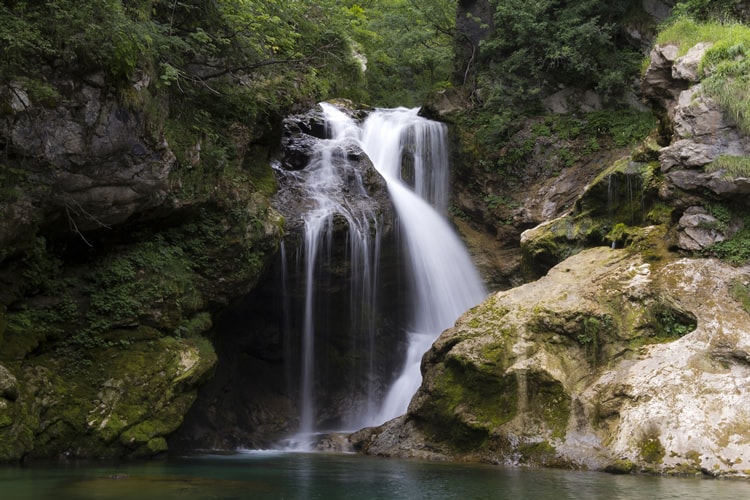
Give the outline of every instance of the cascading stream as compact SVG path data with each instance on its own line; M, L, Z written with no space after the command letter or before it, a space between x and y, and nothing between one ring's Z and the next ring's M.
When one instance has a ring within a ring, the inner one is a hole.
M333 226L342 220L348 225L347 254L351 269L350 316L351 330L359 336L353 342L370 353L355 378L366 380L366 402L356 405L358 413L342 420L351 429L381 423L404 413L410 400L421 382L419 367L421 357L442 331L452 325L459 315L485 298L486 292L465 248L445 218L448 195L448 156L445 125L418 117L417 110L403 108L373 111L362 125L331 104L322 103L329 139L322 142L304 173L304 183L313 207L304 215L305 230L304 261L306 282L301 344L299 398L301 411L298 444L305 441L304 436L316 432L316 377L323 368L315 357L316 344L325 333L315 326L322 323L314 316L319 298L317 271L331 252ZM340 167L346 160L345 146L353 144L360 146L386 181L389 193L399 221L409 276L409 324L399 326L408 332L406 360L400 374L387 392L377 393L374 383L376 326L374 319L377 303L379 280L378 269L381 247L378 215L374 212L349 203L342 176L348 176L347 186L356 185L360 195L366 194L360 179L352 185L351 178L356 170L345 170Z
M409 401L421 383L420 362L423 355L443 330L450 327L461 314L486 298L485 288L464 246L446 219L438 210L446 208L448 195L448 157L444 125L419 117L416 109L400 109L380 110L372 114L364 124L362 147L386 181L402 227L409 258L414 298L414 308L409 329L409 344L406 361L401 374L389 391L378 414L372 417L369 424L377 425L406 412ZM410 156L414 158L415 192L408 188L401 178L400 170L404 156Z

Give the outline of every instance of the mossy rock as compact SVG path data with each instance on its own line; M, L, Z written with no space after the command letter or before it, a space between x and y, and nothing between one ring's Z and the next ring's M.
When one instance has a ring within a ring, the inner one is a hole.
M625 157L604 170L590 185L578 199L571 213L540 225L523 233L521 241L522 259L522 268L527 279L536 279L560 262L586 248L603 245L619 248L627 247L640 239L641 227L652 224L668 224L671 220L671 209L658 202L658 189L662 180L658 162L643 163L635 162L629 157Z
M607 465L604 469L604 471L609 473L616 474L628 474L633 473L636 469L636 465L631 461L627 459L618 459Z
M16 460L24 456L45 458L56 457L114 457L151 455L165 451L165 437L176 430L196 396L198 387L205 381L217 359L209 342L202 338L179 339L166 337L149 338L144 332L133 332L134 337L141 337L125 346L100 347L87 350L84 356L73 350L61 351L26 360L22 363L23 377L19 378L19 399L6 405L11 413L0 411L0 416L10 414L10 424L0 428L0 442L17 444L0 448L0 460Z
M608 227L599 224L588 215L580 216L567 215L536 227L523 233L521 241L522 263L524 274L528 279L538 278L558 263L588 247L602 244Z

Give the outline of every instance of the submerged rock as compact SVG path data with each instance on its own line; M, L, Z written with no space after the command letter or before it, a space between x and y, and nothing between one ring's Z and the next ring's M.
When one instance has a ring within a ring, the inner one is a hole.
M660 264L647 262L636 253L600 247L583 251L559 264L540 280L496 295L464 315L453 328L445 331L423 359L424 383L411 402L407 415L351 437L356 447L367 453L391 456L462 459L591 469L748 476L750 422L744 402L750 397L748 312L736 298L746 296L749 268L736 268L711 259L673 259Z

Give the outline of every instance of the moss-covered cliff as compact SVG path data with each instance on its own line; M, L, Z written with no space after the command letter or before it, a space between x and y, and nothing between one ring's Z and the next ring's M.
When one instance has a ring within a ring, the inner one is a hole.
M329 54L345 55L317 68L346 66L352 59L344 40L324 39L309 14L300 20L300 29L311 36L301 48L298 35L267 21L248 32L244 23L282 13L290 19L302 12L267 3L251 11L237 10L239 3L90 1L31 4L17 1L1 6L0 37L7 43L0 64L0 215L0 364L3 368L3 390L0 402L0 461L27 457L150 456L166 450L166 437L176 429L217 360L208 335L218 311L254 288L277 250L284 224L269 202L276 185L269 160L279 145L278 123L294 104L314 101L340 83L333 74L324 81L310 76L311 64L276 61L325 44Z

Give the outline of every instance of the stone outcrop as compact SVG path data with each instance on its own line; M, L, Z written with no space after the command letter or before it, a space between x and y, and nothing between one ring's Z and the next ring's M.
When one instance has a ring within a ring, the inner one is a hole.
M305 214L309 209L314 195L306 191L305 183L308 172L303 171L320 151L319 146L328 136L322 110L318 107L305 113L288 117L283 121L282 157L277 169L280 187L275 195L274 206L287 220L287 231L295 232L299 230ZM340 183L334 190L327 193L332 202L348 207L355 213L378 212L380 220L384 223L383 229L386 233L390 231L395 216L385 181L356 141L351 141L333 154L332 161L335 166ZM355 108L347 101L339 101L345 105L341 109L353 116L362 119L367 111Z
M637 253L600 247L584 251L554 267L544 278L507 292L501 292L463 316L452 329L445 331L423 359L424 381L404 417L354 435L354 444L367 453L391 456L480 460L496 463L515 463L619 471L640 471L742 476L750 475L745 463L750 459L750 422L743 402L748 398L750 340L745 331L750 317L742 302L747 300L749 268L735 268L714 260L674 259L647 263Z
M689 251L700 251L733 235L738 227L732 225L718 224L710 214L697 215L719 199L724 203L737 206L746 206L745 198L750 190L750 180L741 175L728 175L724 169L706 169L723 157L747 157L750 153L750 140L721 106L704 91L701 81L705 76L701 71L700 64L711 44L700 43L689 49L685 55L678 57L678 47L672 45L656 46L651 53L651 61L643 80L644 95L661 110L671 134L669 141L659 152L660 167L667 180L661 188L661 197L684 214L679 220L677 247Z
M145 338L133 340L126 351L119 346L95 348L88 352L89 362L83 359L73 363L61 356L47 355L42 359L10 364L16 371L15 384L8 387L6 369L0 366L0 387L5 386L0 403L0 460L44 458L66 459L83 456L100 458L149 457L167 450L166 437L177 429L216 360L212 347L205 338L188 341L159 338L158 332L143 330L138 334Z
M22 177L17 188L19 197L29 200L27 205L33 212L22 218L12 216L17 210L13 204L0 203L6 219L17 222L0 225L0 243L7 245L22 239L23 233L34 233L33 224L56 213L57 223L69 224L79 232L108 227L121 223L137 213L152 209L164 203L169 190L168 177L175 164L175 157L165 140L150 136L143 114L128 107L104 88L102 75L92 75L82 81L64 80L56 83L55 87L59 95L57 103L35 102L19 84L10 84L11 112L3 117L2 139L7 167L14 169ZM141 85L139 92L148 93L147 86Z
M169 111L165 95L150 88L148 75L139 75L128 89L106 87L103 76L96 74L75 80L62 78L41 83L13 82L0 90L0 415L0 461L17 461L25 458L128 457L154 456L167 450L167 439L179 426L216 363L216 352L204 335L211 330L216 312L254 288L278 248L283 220L240 167L207 166L201 157L202 138L190 144L169 144L165 118ZM241 154L260 154L260 158L236 158L241 167L259 161L273 178L266 157L252 148L252 134L231 136Z

